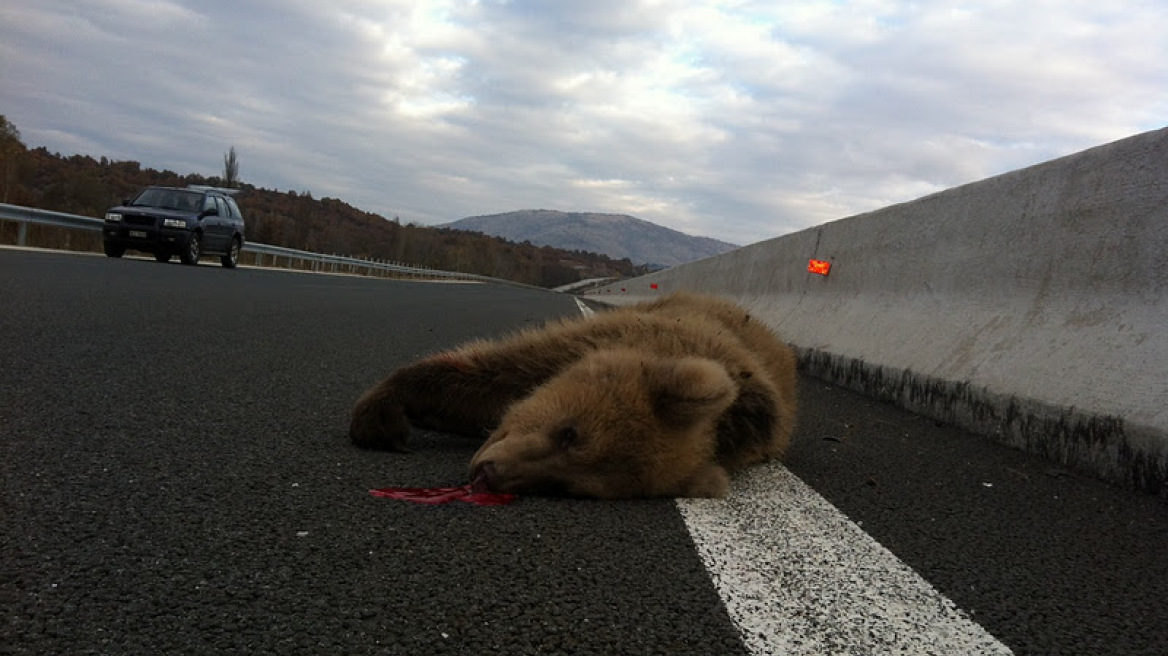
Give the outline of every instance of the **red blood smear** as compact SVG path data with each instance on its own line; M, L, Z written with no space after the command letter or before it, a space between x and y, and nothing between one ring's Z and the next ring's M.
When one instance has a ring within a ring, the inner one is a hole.
M395 499L430 505L444 504L456 500L482 506L488 506L507 505L515 500L515 495L511 494L476 491L474 483L456 487L418 488L393 488L371 489L370 494L375 497Z
M473 493L461 498L459 500L481 506L496 506L507 505L513 502L516 498L515 494L499 493L479 492L481 493Z

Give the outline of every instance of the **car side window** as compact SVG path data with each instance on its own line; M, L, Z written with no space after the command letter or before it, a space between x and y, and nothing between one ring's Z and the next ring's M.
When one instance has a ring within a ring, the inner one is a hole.
M231 217L224 201L221 197L216 196L215 201L218 207L218 216L225 218Z
M213 196L205 196L202 209L204 212L216 208L215 199Z
M242 216L237 204L233 198L229 197L225 199L228 206L231 212L232 218L241 220Z

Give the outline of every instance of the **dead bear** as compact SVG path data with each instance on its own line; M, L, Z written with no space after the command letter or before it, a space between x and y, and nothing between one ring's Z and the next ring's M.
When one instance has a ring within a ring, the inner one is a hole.
M349 436L361 447L405 451L411 426L487 438L470 462L470 477L480 486L498 492L611 499L646 497L724 497L730 471L784 454L795 422L795 360L790 349L741 307L715 297L680 293L649 302L602 312L592 317L558 321L499 340L473 342L404 366L364 394L353 408Z

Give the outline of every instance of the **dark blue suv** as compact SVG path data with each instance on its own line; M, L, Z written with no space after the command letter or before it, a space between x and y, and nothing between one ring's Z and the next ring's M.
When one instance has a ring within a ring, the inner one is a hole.
M159 262L167 262L176 254L185 265L196 265L201 255L218 255L224 268L233 268L237 265L244 240L244 221L237 203L230 195L235 191L197 185L182 188L151 186L140 192L136 198L106 212L103 230L104 253L110 257L119 258L129 249L152 253Z

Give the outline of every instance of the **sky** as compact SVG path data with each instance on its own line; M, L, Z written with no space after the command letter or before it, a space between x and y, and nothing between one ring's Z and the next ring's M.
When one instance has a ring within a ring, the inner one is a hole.
M746 245L965 184L1168 125L1168 0L891 1L519 0L206 0L6 0L0 4L0 112L20 130L25 145L210 176L222 174L224 153L235 147L242 181L270 189L307 191L405 222L432 224L526 208L627 214L684 232Z

